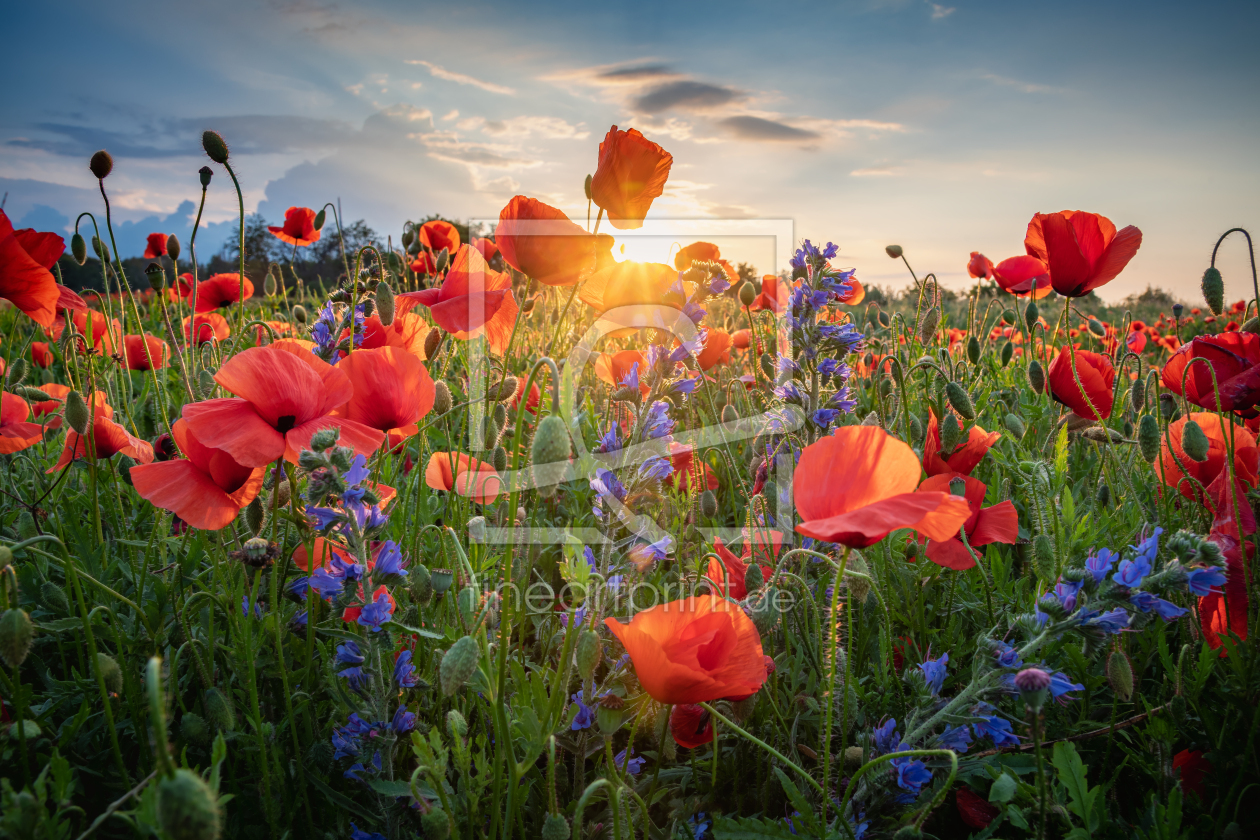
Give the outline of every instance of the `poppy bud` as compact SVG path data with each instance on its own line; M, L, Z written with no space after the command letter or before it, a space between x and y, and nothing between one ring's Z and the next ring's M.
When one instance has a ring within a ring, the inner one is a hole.
M372 298L365 298L360 305L361 310L365 318L373 315L376 309L375 302Z
M533 311L536 302L535 298L527 298L524 302L522 308L523 314L528 314Z
M257 536L261 531L264 524L265 514L261 496L257 496L244 508L244 519L247 527L252 535Z
M70 608L69 602L64 590L49 580L42 585L40 591L41 599L46 607L56 613L68 613Z
M972 364L978 363L981 352L981 347L977 338L974 335L969 338L967 345L967 355Z
M1134 688L1134 676L1131 663L1126 655L1121 650L1113 650L1107 660L1106 671L1107 680L1113 691L1121 701L1127 702L1131 699Z
M548 465L569 461L571 450L569 432L562 418L557 415L548 415L539 422L531 447L531 461L534 472L534 480L541 487L545 488L554 484L559 472L555 469L539 469Z
M880 327L884 328L888 328L891 322L890 317L887 312L881 311L878 314L878 322Z
M1145 407L1146 399L1146 387L1144 377L1139 376L1133 383L1131 387L1131 403L1135 411L1141 412Z
M956 448L961 437L961 429L957 419L954 414L947 414L939 425L941 451L946 456L952 454Z
M779 612L775 608L777 604L777 593L774 587L768 586L759 590L747 599L745 611L749 614L758 630L763 636L770 631L778 624Z
M1002 314L1002 322L1009 325L1014 325L1017 321L1017 316L1016 311L1012 308L1006 308Z
M923 440L924 430L921 420L917 417L910 417L910 430L912 437L912 442L917 442Z
M589 629L581 632L578 639L575 659L578 671L583 681L589 681L592 677L595 669L598 665L602 657L602 644L597 633Z
M1245 836L1242 831L1240 824L1235 821L1231 821L1224 829L1221 836L1223 840L1242 840Z
M1025 309L1025 322L1027 329L1031 332L1033 325L1037 323L1039 318L1039 310L1035 301L1030 301Z
M1223 279L1219 270L1214 267L1210 267L1204 272L1201 283L1202 293L1208 306L1215 315L1221 315L1224 307L1224 292Z
M109 253L107 248L97 235L92 237L92 248L97 257L103 261L108 262L109 260Z
M425 359L430 361L434 359L442 344L443 340L443 334L441 330L431 328L425 338L424 345Z
M1104 337L1106 333L1106 327L1099 321L1095 318L1090 318L1087 323L1088 331L1098 337Z
M326 208L322 208L316 215L313 221L313 226L316 231L321 230L326 220Z
M90 157L89 168L94 176L101 180L105 178L111 173L113 165L112 157L106 150L99 150Z
M1006 367L1010 362L1013 357L1014 346L1011 341L1006 341L1001 350L1001 355L1000 357L1002 366Z
M888 379L883 379L880 384L880 392L882 396L887 397L892 393L892 380Z
M895 259L901 258L903 255L903 248L899 245L890 245L885 247L886 252L890 258Z
M165 834L174 840L217 840L221 830L221 814L216 795L198 773L185 769L178 769L173 776L162 779L158 784L156 809L159 825ZM166 749L164 732L159 735L158 749Z
M131 468L137 465L136 461L128 455L123 454L119 456L119 461L117 465L118 472L123 482L130 486L134 486L130 474Z
M86 249L86 242L83 236L77 232L72 236L71 245L71 250L72 256L76 263L81 266L85 264L87 258Z
M754 562L750 562L746 569L744 581L747 592L754 592L762 588L765 582L764 573L760 565Z
M86 433L91 418L91 414L81 395L76 391L70 391L67 395L65 402L64 414L67 422L75 432L81 435Z
M208 721L216 731L233 732L236 728L236 720L234 711L227 697L214 686L206 690L204 697L204 706Z
M10 668L17 669L25 660L30 650L34 633L34 628L28 614L20 608L10 608L0 615L0 657Z
M9 370L7 378L8 385L10 390L21 384L25 377L27 369L26 363L24 358L18 357L12 363Z
M1159 425L1154 416L1147 413L1140 418L1138 430L1138 438L1139 448L1144 459L1149 462L1153 462L1158 456L1160 451L1161 437Z
M410 251L411 246L415 239L415 230L409 227L403 231L400 241L405 250Z
M205 130L202 136L202 143L203 149L209 158L213 161L220 164L226 164L229 156L229 151L226 143L220 134L211 130ZM207 179L203 173L203 184Z
M383 326L389 326L393 323L395 312L395 304L394 295L389 284L382 280L376 285L375 301L377 314Z
M1242 332L1251 333L1260 333L1260 316L1254 316L1243 323L1241 330Z
M443 695L449 696L466 684L476 670L478 654L477 644L471 636L466 635L457 640L443 656L440 663L440 684Z
M769 352L764 352L759 359L761 369L764 375L769 379L774 379L774 360L772 356Z
M738 413L733 404L728 404L723 407L721 418L723 423L735 423L739 418Z
M0 545L0 570L10 565L12 562L13 557L11 549L7 546Z
M924 311L918 327L919 338L923 344L928 344L934 339L941 315L940 310L935 307L931 307Z
M434 593L431 576L427 567L418 563L409 568L408 582L409 590L413 603L422 606L427 606L432 599Z
M448 248L444 248L436 255L435 262L435 270L438 274L445 270L450 260L450 254Z
M155 291L161 291L165 286L165 276L163 267L155 262L151 262L145 269L145 274L151 288Z
M451 819L441 807L433 807L430 811L421 816L421 823L423 835L427 840L447 840L451 833Z
M1045 392L1046 388L1046 383L1044 370L1037 358L1030 361L1027 371L1027 376L1030 387L1038 394Z
M217 384L211 371L203 368L198 375L198 387L204 400L211 397Z
M173 261L177 261L181 252L181 245L176 235L172 234L167 237L167 254Z
M568 840L570 833L569 825L563 814L554 813L547 816L541 834L542 840ZM590 193L589 186L591 176L587 176L587 193L589 198ZM429 837L426 830L426 837Z
M877 427L881 425L878 415L875 411L871 411L863 419L860 425L865 426L875 426Z
M1160 393L1159 398L1160 415L1167 421L1172 422L1179 414L1179 410L1174 396L1169 393Z
M199 169L199 174L200 182L203 187L203 189L209 186L213 172L209 167L204 166Z
M123 676L118 662L112 657L102 652L97 652L97 671L105 684L107 691L112 695L118 695L123 689Z
M1004 419L1004 427L1017 439L1022 439L1025 433L1026 429L1024 422L1020 417L1011 413L1007 413Z
M1130 439L1133 437L1134 427L1130 420L1126 419L1123 426L1123 438Z
M848 772L852 773L859 769L865 762L865 756L863 748L859 746L848 746L844 752L843 759L844 769Z
M718 510L718 504L715 495L711 489L706 489L700 496L699 505L701 514L706 518L711 519L716 517Z
M437 380L434 385L435 391L433 405L433 409L439 417L452 409L452 397L448 386L443 380Z
M1101 483L1096 494L1096 500L1099 507L1105 508L1110 503L1110 491L1109 486L1105 483Z
M481 601L480 594L475 586L470 585L461 589L457 596L457 605L461 614L470 621L474 618L481 605ZM485 520L482 518L481 526L484 527Z
M29 402L39 402L51 400L53 397L40 389L30 386L27 386L13 390Z
M757 297L757 290L751 281L745 281L741 286L739 290L739 298L742 305L746 307L750 306Z
M975 420L975 411L970 397L965 389L958 382L950 381L946 387L946 395L951 405L958 414L968 420Z
M1033 543L1034 567L1039 578L1044 581L1052 581L1055 577L1055 569L1056 565L1053 546L1050 537L1045 534L1038 534ZM1058 604L1057 599L1054 604Z
M492 450L499 445L500 427L495 422L492 416L485 416L483 419L483 449Z
M1201 426L1193 420L1189 420L1185 425L1182 432L1182 447L1186 455L1196 462L1202 463L1207 460L1209 449L1209 442Z
M187 742L202 746L210 743L210 730L204 718L194 712L186 712L180 720L180 732L183 739Z
M870 582L862 578L846 576L845 581L851 596L850 602L859 606L865 603L870 591ZM864 575L869 575L870 569L863 556L856 551L851 550L846 569Z
M584 192L586 197L589 201L593 200L592 186L593 180L593 176L589 173L584 180Z

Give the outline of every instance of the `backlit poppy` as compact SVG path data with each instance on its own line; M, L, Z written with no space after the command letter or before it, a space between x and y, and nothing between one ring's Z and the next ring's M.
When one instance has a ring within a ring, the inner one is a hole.
M674 256L674 265L678 271L685 271L691 267L692 263L697 261L708 262L714 262L721 258L720 251L717 245L708 242L698 241L680 249Z
M482 504L492 504L504 486L502 480L492 465L479 461L464 453L438 452L432 454L425 470L425 482L430 488L470 497Z
M722 329L711 328L706 331L703 349L697 357L697 363L701 370L708 371L716 365L729 363L731 359L730 351L733 343L731 335Z
M55 360L55 354L50 350L48 342L32 342L31 347L31 354L32 362L37 366L41 368L47 368L53 364Z
M231 331L226 318L216 312L206 312L183 318L184 335L190 337L194 343L199 345L215 341L222 341L229 337ZM195 328L191 323L195 316Z
M494 241L490 239L481 237L472 236L470 245L480 252L487 263L491 262L499 253L498 247Z
M1046 267L1042 260L1032 256L1022 255L1003 260L991 269L992 277L1002 289L1020 297L1028 296L1031 292L1034 299L1042 299L1051 293L1052 287Z
M415 355L391 346L375 349L357 349L339 362L336 368L348 377L353 386L353 397L334 413L381 432L414 435L417 431L417 421L429 413L434 403L435 385L425 367Z
M518 271L544 285L567 286L580 282L592 273L596 266L595 238L569 219L563 212L538 200L518 195L511 199L501 212L494 238L505 261Z
M121 340L121 327L117 319L110 320L103 314L94 310L76 311L71 314L71 322L78 334L82 335L85 343L94 349L106 353L113 353L116 346ZM53 340L60 340L65 330L65 318L57 318L46 331Z
M439 287L398 295L395 301L408 309L417 304L427 306L434 321L455 339L466 340L484 334L493 353L502 354L506 350L519 309L513 295L511 279L508 273L491 270L478 250L462 245L453 258L448 272Z
M198 283L196 289L196 313L204 313L227 307L241 300L252 297L254 289L252 282L246 277L244 281L244 298L241 297L241 282L239 274L221 273L212 276Z
M166 234L156 232L148 234L146 249L143 255L144 259L151 260L155 260L167 254L167 242L168 238Z
M669 445L671 462L674 472L666 479L670 486L685 492L691 492L693 485L698 488L695 492L701 492L705 489L716 490L720 487L720 482L715 472L702 460L694 457L694 448L671 440Z
M791 289L788 283L776 275L769 274L762 276L761 291L749 307L750 311L768 310L776 314L782 313L787 306L791 295Z
M43 427L40 423L29 422L31 410L27 401L18 395L0 391L0 454L11 454L33 446L43 439Z
M951 483L956 480L964 481L964 497L970 508L970 515L962 527L969 545L977 547L996 542L1014 544L1018 538L1018 514L1010 499L986 508L982 506L988 487L978 479L956 473L943 473L925 479L919 486L919 492L931 491L952 492ZM972 568L977 564L956 533L948 541L927 540L925 552L929 560L943 567L960 571Z
M1232 423L1224 424L1219 415L1209 412L1194 412L1171 423L1166 434L1161 436L1161 453L1155 469L1165 485L1178 490L1183 496L1206 504L1211 501L1205 494L1214 481L1226 470L1228 448L1227 443L1233 443L1235 478L1248 488L1256 486L1260 450L1252 433L1245 428ZM1182 449L1182 438L1185 426L1192 419L1202 428L1209 444L1207 458L1201 462L1191 459ZM1188 475L1199 484L1183 479Z
M350 419L333 416L333 411L352 399L354 387L344 373L300 348L287 349L284 339L265 347L247 348L226 361L215 376L215 382L236 397L213 399L184 406L183 415L195 435L207 446L226 450L237 462L250 467L263 466L283 456L294 462L319 429L336 427L341 430L340 443L363 455L373 453L385 439L383 433Z
M146 334L144 336L136 335L126 335L123 340L127 369L134 371L144 371L152 369L160 369L165 367L169 358L169 350L165 342L154 336Z
M592 201L604 210L610 224L617 229L639 229L654 199L662 194L673 160L672 156L659 145L648 140L636 129L620 130L614 124L599 146L598 165L591 184Z
M848 280L844 281L849 291L842 291L839 295L839 303L848 306L856 306L861 304L865 298L865 291L863 286L856 276L850 276Z
M283 226L268 226L268 230L280 240L290 245L301 247L310 245L319 240L321 235L320 231L315 228L314 222L317 214L313 209L305 207L289 207L285 213L285 220Z
M987 279L992 276L994 265L988 258L979 252L972 251L967 266L968 275L972 278Z
M747 349L751 343L751 333L749 329L746 328L735 331L732 335L733 345L736 349Z
M445 249L448 253L453 255L461 246L461 239L458 229L452 224L443 220L432 220L422 224L419 229L418 236L421 245L429 249L436 254Z
M1054 213L1034 215L1028 226L1025 243L1027 253L1041 260L1049 270L1051 284L1057 293L1070 297L1081 297L1109 282L1121 272L1139 249L1142 239L1141 231L1133 225L1118 231L1109 219L1097 214L1078 211L1062 211Z
M537 381L530 383L530 389L528 397L525 404L525 411L536 416L541 394ZM509 402L509 408L515 411L519 407L521 398L524 394L525 384L525 376L517 379L517 386Z
M97 391L92 401L93 418L89 430L92 438L95 457L99 459L109 458L120 453L129 456L139 464L147 464L153 462L154 454L151 444L128 433L126 428L112 420L113 410L105 401L102 393ZM54 473L69 465L73 459L87 457L89 452L85 438L72 429L67 429L64 447L56 464L48 469L45 473Z
M225 451L205 446L191 431L186 420L178 419L172 427L172 435L183 457L153 463L133 468L129 476L138 494L158 507L173 512L191 527L203 530L218 530L230 524L242 508L251 502L261 491L266 470L265 466L251 468L241 465Z
M746 546L743 556L738 558L729 550L720 538L714 538L714 553L722 559L710 558L706 575L721 592L734 600L743 601L748 595L745 579L751 557L750 548ZM769 566L761 565L763 580L768 581L774 570Z
M595 370L598 377L615 388L621 388L624 381L633 374L638 381L640 390L645 397L650 389L647 383L648 365L646 356L640 351L631 349L612 354L601 354L595 363Z
M1184 377L1186 399L1195 405L1215 410L1249 412L1260 402L1260 335L1247 332L1227 332L1222 334L1199 336L1181 346L1168 360L1163 369L1161 378L1164 386L1181 395ZM1220 406L1216 405L1216 387L1220 394Z
M49 327L54 323L59 295L58 285L50 269L28 251L27 245L34 247L39 235L28 231L16 232L4 211L0 209L0 298L7 299L16 307L41 326Z
M678 746L689 749L693 749L712 742L713 738L712 716L701 706L694 704L679 704L672 707L669 719L670 732Z
M355 349L371 349L383 347L394 347L411 353L421 360L425 360L425 341L432 327L418 314L406 311L411 305L395 296L395 316L390 326L384 326L375 312L364 320L362 339ZM348 338L348 330L343 333L342 338Z
M723 698L748 696L758 691L768 676L759 635L755 626L741 608L716 596L704 595L658 605L635 614L627 625L609 616L604 622L629 653L639 680L645 691L658 702L668 704L699 703Z
M1115 371L1109 356L1088 351L1062 347L1058 355L1050 364L1047 374L1047 386L1054 399L1065 405L1081 418L1099 420L1109 417L1113 406ZM1073 368L1073 356L1075 360L1075 372Z
M966 440L952 453L942 457L940 452L941 444L939 423L933 411L929 410L929 422L924 445L923 466L924 471L929 477L946 473L959 473L968 476L983 459L991 447L1002 437L999 432L987 432L981 427L974 425L970 429Z
M1128 350L1140 355L1144 350L1148 341L1146 333L1137 331L1130 331L1127 335L1125 341Z
M436 274L436 258L430 252L422 250L413 260L410 264L409 268L414 273L427 276L431 276Z
M793 496L803 522L795 530L816 539L858 548L870 546L898 528L911 528L929 539L946 540L955 535L972 513L966 501L942 492L915 492L920 474L919 461L911 447L875 426L845 426L804 449L793 477Z
M1221 550L1225 560L1226 581L1221 591L1213 591L1198 599L1200 622L1205 640L1212 649L1219 649L1226 638L1233 634L1243 641L1248 638L1249 605L1248 582L1249 578L1248 567L1255 558L1248 556L1248 563L1243 561L1243 546L1250 556L1253 552L1251 540L1239 543L1238 525L1228 515L1223 519L1218 516L1208 537L1209 541L1215 543ZM1244 537L1249 535L1244 528Z
M671 266L660 263L626 260L594 273L578 293L580 299L592 308L599 315L618 307L636 305L669 305L680 309L685 301L680 297L675 301L671 299L670 290L678 281L678 271Z

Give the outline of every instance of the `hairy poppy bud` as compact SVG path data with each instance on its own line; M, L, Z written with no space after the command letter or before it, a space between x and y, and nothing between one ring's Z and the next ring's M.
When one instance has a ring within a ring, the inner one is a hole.
M199 372L198 379L198 387L204 400L211 397L217 384L211 371L207 369L203 369Z
M30 650L34 633L34 628L28 614L20 608L10 608L0 615L0 658L11 668L16 669L24 662Z
M1046 383L1044 370L1037 358L1030 361L1027 371L1027 376L1030 387L1038 394L1046 392Z
M589 681L592 677L595 669L598 665L602 657L602 644L597 633L589 629L581 632L577 641L576 660L578 672L583 681Z
M171 840L217 840L221 831L221 814L216 795L198 773L185 769L178 769L173 776L161 779L158 785L157 796L157 809L158 824ZM165 749L165 733L160 733L158 749Z
M293 306L291 312L291 316L294 322L300 325L304 325L307 323L308 315L307 310L302 305L298 304Z
M887 397L891 394L893 386L892 380L885 378L880 383L879 387L881 396Z
M1209 449L1209 442L1201 426L1193 420L1188 420L1182 430L1182 447L1186 455L1196 462L1202 463L1207 460Z
M700 495L699 504L701 515L710 519L716 517L718 509L718 504L715 495L712 490L707 489Z
M145 269L145 274L151 288L155 291L161 291L165 286L165 275L164 270L161 265L156 262L150 262Z
M912 442L916 443L922 440L924 435L924 429L921 420L917 417L910 417L910 430L912 437Z
M427 567L418 563L409 568L408 582L409 590L413 602L419 606L428 606L434 594L431 575Z
M211 130L205 130L202 136L202 143L203 149L209 158L213 161L220 164L226 164L229 157L229 151L226 142L220 134Z
M443 656L440 663L440 686L443 694L449 696L466 684L476 670L478 654L477 644L471 636L466 635L457 640Z
M1088 331L1098 337L1104 337L1106 333L1106 327L1099 321L1095 318L1090 318L1087 323Z
M87 258L86 247L86 241L82 235L77 232L72 236L71 245L71 250L72 256L76 263L81 266L85 264Z
M972 364L978 363L981 353L981 348L979 340L974 335L969 338L967 345L967 355Z
M859 606L865 603L870 591L870 582L865 579L846 575L845 582L851 595L851 602ZM870 569L863 556L856 551L851 551L846 566L847 570L864 575L869 575Z
M117 661L112 657L102 652L98 652L96 657L97 661L97 669L110 695L117 695L123 690L123 677L121 669Z
M941 452L947 456L955 450L961 438L961 429L956 416L952 414L946 414L939 424L939 428L941 448Z
M522 307L523 314L528 314L532 312L535 306L536 298L531 297L526 299Z
M117 465L118 472L123 482L130 486L134 486L130 474L131 468L137 465L136 461L128 455L124 454L119 456L119 461Z
M322 208L316 215L313 221L313 228L318 231L322 229L326 219L326 208Z
M865 761L865 754L863 748L859 746L850 746L845 748L843 759L844 769L850 773L854 772L860 768Z
M461 589L457 596L457 605L461 614L470 621L475 617L481 605L481 599L480 594L475 586L469 585ZM484 529L484 517L480 524Z
M176 235L172 234L167 237L167 254L173 261L177 261L181 252L181 245Z
M498 445L499 441L500 429L491 416L485 416L483 419L483 449L492 450Z
M764 573L760 565L754 562L750 562L745 570L744 582L747 592L754 592L762 588L765 582Z
M1208 306L1215 315L1221 315L1224 307L1224 292L1223 279L1219 270L1214 267L1210 267L1204 272L1201 283L1201 287L1204 298Z
M439 806L434 808L421 816L421 824L423 835L426 840L447 840L451 833L451 819Z
M1017 439L1022 439L1025 433L1026 429L1024 422L1020 417L1012 413L1007 413L1004 419L1004 427Z
M76 391L70 391L67 395L65 402L64 414L67 422L75 432L81 435L85 434L91 419L91 414L81 395Z
M880 421L876 411L870 411L863 419L860 425L865 426L873 426L877 427L880 426Z
M375 301L376 309L380 321L383 326L390 326L393 322L395 314L395 299L390 285L383 280L376 285Z
M443 340L443 333L438 329L430 329L425 338L424 345L425 359L430 361L434 359L442 344Z
M26 386L21 388L15 389L14 393L17 393L29 402L41 402L53 399L53 397L42 390L31 386Z
M265 511L262 503L261 496L255 498L244 508L244 517L245 523L250 533L256 536L260 533L264 524L265 516Z
M570 435L563 419L556 415L548 415L539 422L531 447L531 458L534 480L545 495L550 495L547 491L554 487L560 475L559 469L549 465L567 463L571 452Z
M541 833L542 840L568 840L570 833L569 825L563 814L553 813L546 817ZM589 185L591 176L587 175L587 194L589 199L590 193Z
M1147 414L1140 418L1138 430L1138 440L1140 452L1145 460L1153 463L1160 453L1161 436L1158 422L1153 415Z
M746 307L750 306L757 297L757 290L751 281L745 281L741 286L739 290L739 298L742 305Z
M1159 400L1160 415L1166 420L1172 422L1179 414L1179 409L1175 397L1169 393L1160 393Z
M923 344L928 344L934 339L941 315L940 310L935 307L930 307L923 312L921 320L918 326L918 333L920 340Z
M204 166L199 169L199 176L200 182L203 187L203 189L209 186L212 178L213 172L209 167Z
M723 423L731 423L736 422L739 418L738 413L733 404L727 404L722 410L721 418Z
M889 257L893 259L897 259L903 257L903 248L899 245L887 245L885 250Z
M1096 494L1096 501L1099 507L1104 508L1110 503L1111 495L1109 486L1105 483L1100 484Z
M975 420L975 411L970 397L965 389L958 382L950 381L946 387L946 395L951 405L959 415L968 420Z
M445 270L449 263L450 259L450 254L448 248L444 248L436 255L435 262L435 270L438 274Z
M64 590L51 581L47 581L42 585L40 590L41 600L47 608L56 613L68 613L70 608L68 599Z
M891 323L890 317L888 313L881 310L878 314L878 323L881 328L888 328Z
M746 609L760 633L765 634L772 630L777 624L779 617L779 612L775 608L777 601L777 592L773 586L767 586L756 592L746 601Z
M109 176L112 170L113 164L112 156L106 150L99 150L92 155L89 162L89 168L93 175L101 180Z
M1009 340L1003 344L1000 357L1002 366L1006 367L1010 362L1013 357L1014 346Z
M1241 330L1242 332L1251 333L1260 333L1260 316L1254 316L1243 323Z
M1107 679L1113 691L1121 701L1127 702L1131 699L1134 688L1134 676L1131 663L1126 655L1121 650L1113 650L1108 658L1106 666L1106 673Z
M593 182L593 176L589 173L584 180L584 192L586 197L589 201L593 200L592 186Z
M6 378L10 390L21 384L25 377L27 369L26 363L24 358L19 357L13 360Z
M1055 569L1056 565L1054 553L1053 544L1049 536L1045 534L1038 534L1033 542L1034 554L1034 567L1039 578L1043 581L1052 581L1055 577Z
M446 383L442 380L438 380L434 384L435 391L433 405L433 409L438 416L444 415L451 410L453 402L450 390Z
M501 445L495 447L492 454L492 464L497 472L502 472L506 471L508 464L507 453L505 448Z
M1009 325L1014 325L1017 321L1017 312L1012 308L1006 308L1002 314L1002 322Z
M97 257L105 262L109 262L108 250L104 244L98 236L93 235L91 242L93 250Z
M210 742L210 730L204 718L194 712L186 712L180 720L180 732L183 739L192 744L203 746Z
M1035 301L1030 301L1025 309L1025 323L1029 332L1031 332L1034 324L1038 323L1039 315L1039 309Z
M228 698L217 688L211 687L206 690L204 697L204 706L209 723L218 731L233 732L236 728L236 720L234 711Z
M1139 376L1133 383L1131 387L1131 403L1135 411L1141 411L1144 409L1146 400L1146 387L1144 377Z
M774 357L768 352L764 352L759 359L761 370L767 379L774 379Z

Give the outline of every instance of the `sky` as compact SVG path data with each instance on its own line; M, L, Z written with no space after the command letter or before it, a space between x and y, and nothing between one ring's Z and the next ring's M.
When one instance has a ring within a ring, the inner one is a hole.
M669 181L648 220L687 220L688 237L737 219L748 235L722 238L723 256L774 272L785 251L770 234L839 243L838 264L855 267L864 281L901 289L910 277L883 249L900 243L913 269L961 290L971 250L998 260L1022 253L1025 228L1034 213L1085 209L1143 230L1143 246L1123 274L1099 293L1112 302L1152 284L1192 301L1218 235L1232 227L1260 228L1260 107L1259 4L1236 2L1010 2L887 0L812 3L532 1L528 3L281 0L203 4L119 0L106 4L71 1L10 7L0 65L10 82L0 94L0 194L15 225L69 233L78 213L104 209L86 160L101 147L115 156L108 187L120 252L138 255L148 232L176 233L186 244L199 194L200 131L214 128L228 140L247 209L278 225L287 207L340 201L346 220L363 219L396 242L404 221L436 213L461 219L493 219L515 193L540 198L586 224L583 178L596 167L599 142L612 125L637 128L675 156ZM202 261L233 232L238 204L229 179L217 166L197 244ZM1230 297L1252 296L1244 242L1230 239L1218 259ZM665 261L677 238L623 239L628 256Z

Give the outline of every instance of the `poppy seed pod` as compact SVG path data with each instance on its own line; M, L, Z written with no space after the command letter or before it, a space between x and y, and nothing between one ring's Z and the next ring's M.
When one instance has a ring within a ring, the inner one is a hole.
M597 633L589 629L581 632L578 639L575 659L578 671L583 681L590 681L602 657L602 644Z
M1000 358L1002 366L1005 367L1009 364L1013 357L1014 347L1011 341L1007 341L1002 346Z
M89 162L89 168L93 175L102 181L105 178L111 173L113 165L112 157L106 150L99 150L92 155Z
M899 245L889 245L884 249L890 258L895 259L901 258L903 255L903 248Z
M1147 414L1140 418L1138 430L1138 443L1143 458L1148 462L1154 462L1159 455L1161 439L1159 424L1153 415Z
M1031 388L1038 394L1045 392L1046 388L1045 372L1041 364L1036 358L1030 361L1027 371L1027 377Z
M30 650L34 633L34 628L28 614L20 608L10 608L0 615L0 658L11 668L16 669L24 662Z
M973 364L978 363L981 353L981 348L979 340L973 335L969 339L967 345L967 354L969 361Z
M208 721L216 731L233 732L236 728L236 720L234 711L227 697L216 687L212 687L206 690L204 697L204 707Z
M739 290L739 298L742 305L746 307L750 306L757 299L757 290L751 281L746 281L741 286Z
M1090 318L1087 323L1088 331L1098 337L1104 337L1106 333L1106 327L1099 321L1095 318Z
M81 435L86 434L91 417L91 413L81 395L76 391L70 391L67 395L65 401L64 415L67 422L76 433Z
M441 380L434 382L434 393L433 410L439 416L443 415L451 410L453 403L451 393L446 383Z
M1214 267L1209 267L1202 276L1201 287L1205 301L1213 313L1218 316L1222 314L1224 306L1224 292L1223 279L1219 270Z
M1182 435L1182 447L1186 455L1195 461L1201 463L1207 460L1209 449L1209 442L1201 426L1193 420L1188 420L1183 428Z
M1134 676L1131 663L1125 653L1119 650L1113 650L1107 660L1106 671L1107 680L1113 691L1121 701L1127 702L1131 699L1134 688Z
M478 653L477 645L472 637L466 635L457 640L443 656L440 663L440 685L443 695L450 696L466 684L476 670Z
M205 130L202 136L202 145L205 152L211 160L222 165L227 163L229 156L229 149L223 137L215 131ZM203 174L203 182L205 177Z
M542 840L568 840L570 833L569 824L563 815L558 813L553 813L547 815L541 834ZM589 184L590 176L588 176L588 186ZM589 196L589 185L588 187L588 198ZM429 837L426 831L426 837Z
M213 172L209 167L204 166L199 169L199 178L203 189L209 186L212 178Z
M975 420L975 411L970 397L965 389L958 382L950 381L946 387L946 395L951 405L958 414L966 420Z
M161 291L165 286L165 276L163 267L155 262L150 262L145 269L145 274L151 288L155 291Z
M82 235L77 232L72 236L71 245L71 254L76 263L81 266L85 264L87 258L86 247L86 241Z
M185 769L178 769L173 776L162 779L158 784L157 797L157 812L158 822L165 834L174 840L217 840L221 830L221 813L215 794L198 773ZM161 733L159 749L165 749L165 733Z
M167 254L173 261L177 261L181 252L181 245L176 235L172 234L167 237Z

